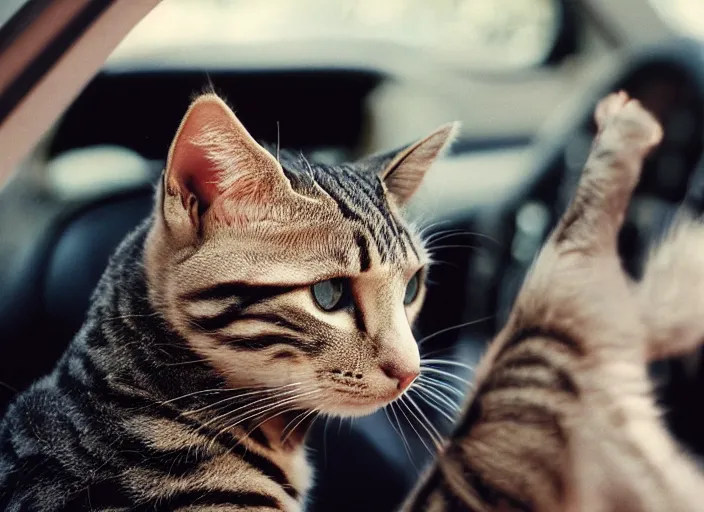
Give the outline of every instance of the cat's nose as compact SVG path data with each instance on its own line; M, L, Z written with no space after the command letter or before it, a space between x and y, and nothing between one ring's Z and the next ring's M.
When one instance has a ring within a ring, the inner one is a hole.
M391 379L397 381L397 390L402 391L406 390L417 377L420 373L419 369L410 369L402 368L396 365L388 364L380 366L385 375Z

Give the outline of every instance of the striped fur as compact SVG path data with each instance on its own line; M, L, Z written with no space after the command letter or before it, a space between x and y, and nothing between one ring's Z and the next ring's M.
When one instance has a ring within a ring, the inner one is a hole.
M640 175L643 157L661 139L661 127L641 106L621 93L602 100L595 114L600 130L573 202L538 257L520 293L508 323L493 342L477 374L477 390L443 455L405 507L410 511L540 511L641 512L701 510L704 477L668 434L652 395L645 364L656 357L688 353L704 340L704 225L683 220L652 257L641 283L632 284L620 266L616 240L628 202Z
M95 291L86 321L53 372L17 397L0 425L0 509L9 511L138 510L300 510L312 479L303 444L308 425L316 414L352 416L372 412L402 394L402 379L416 371L420 360L410 326L422 303L424 290L411 303L403 304L406 284L428 261L420 240L401 219L399 211L454 131L449 125L409 148L342 166L322 166L285 152L279 161L254 142L221 99L207 94L194 102L177 133L157 195L154 214L121 244ZM342 278L349 288L350 304L330 313L316 306L310 285L332 278Z
M33 510L75 510L90 506L95 510L141 506L146 510L177 510L180 504L216 505L222 503L258 504L262 508L284 509L298 503L305 488L296 484L299 460L286 461L270 446L265 432L246 433L256 426L255 419L223 433L219 421L204 427L221 408L207 408L226 398L230 407L247 405L246 391L231 392L206 362L197 361L186 340L177 334L149 304L141 257L149 223L145 223L121 245L95 294L87 320L53 373L25 392L12 405L1 427L2 453L0 460L0 509L17 510L29 505ZM218 491L203 498L205 489ZM186 414L201 409L203 414Z
M315 412L350 416L370 412L399 396L393 365L411 364L418 353L408 350L409 326L423 297L404 307L401 302L405 281L425 263L424 249L396 212L418 185L418 150L426 167L445 143L449 131L394 154L334 168L311 164L301 157L283 154L280 162L262 155L243 133L230 137L213 129L212 107L231 129L239 129L215 98L204 99L206 138L179 138L190 129L185 120L172 150L154 214L121 245L96 291L86 322L53 373L19 396L0 426L0 506L5 510L300 510L310 481L303 449L306 428ZM688 351L704 338L697 313L704 302L703 227L684 223L652 260L643 283L635 287L620 270L615 239L645 154L659 139L659 127L638 105L617 95L602 103L596 117L602 128L574 202L537 259L507 325L492 344L477 374L478 387L448 445L405 508L415 511L613 511L695 511L704 482L665 431L651 395L645 364L651 358ZM311 303L310 284L341 275L351 282L353 306L325 314ZM219 165L214 182L193 186L192 167L178 162ZM228 173L258 163L263 186L247 172L239 178ZM672 279L690 280L691 286L672 287ZM395 174L397 165L407 165L406 175Z

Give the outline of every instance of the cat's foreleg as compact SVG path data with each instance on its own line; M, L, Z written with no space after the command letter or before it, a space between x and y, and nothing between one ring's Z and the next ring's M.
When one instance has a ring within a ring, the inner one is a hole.
M609 410L622 411L618 387L627 380L648 397L643 341L645 333L631 284L619 264L616 240L630 196L637 182L645 154L660 138L660 128L653 118L624 95L614 95L601 102L596 115L600 130L573 202L539 254L519 294L508 322L491 344L476 373L477 391L445 453L412 501L411 510L473 510L482 511L526 509L542 511L587 510L594 512L608 510L613 498L603 491L608 478L598 472L606 457L599 442L611 441L612 431L620 428L610 423ZM596 450L582 452L593 445ZM624 376L623 363L629 370Z
M580 425L571 430L572 486L576 491L568 510L637 511L700 511L704 479L688 456L674 442L662 422L644 370L648 360L690 350L702 340L704 323L699 320L704 310L704 227L683 220L649 262L643 283L623 287L625 276L614 271L619 264L616 237L645 155L661 138L660 126L640 105L622 96L610 96L601 102L596 114L599 133L573 203L549 242L562 257L574 251L579 265L594 270L593 283L581 282L585 289L601 294L581 303L581 312L575 310L573 318L583 322L581 331L591 353L575 371L584 392ZM607 280L597 275L601 268Z
M630 197L639 177L645 155L662 137L659 123L637 103L620 94L610 96L600 103L596 113L599 132L572 204L539 255L519 295L508 324L492 343L477 373L477 392L446 452L411 501L410 510L510 510L515 508L544 511L691 511L699 509L700 478L666 432L653 399L646 370L648 335L635 289L621 267L617 250L617 237Z

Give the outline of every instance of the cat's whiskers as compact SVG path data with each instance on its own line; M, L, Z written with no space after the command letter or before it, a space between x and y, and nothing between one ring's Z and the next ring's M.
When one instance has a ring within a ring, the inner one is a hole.
M202 358L204 359L200 359L184 361L173 363L166 363L161 366L168 367L184 366L186 365L202 363L207 363L209 360L206 358Z
M438 402L430 400L428 395L423 395L423 390L419 389L413 390L423 402L434 410L438 413L450 423L454 423L456 419L446 412L443 408L438 405L437 406Z
M438 365L455 366L464 368L468 369L473 372L475 371L475 367L471 365L457 361L446 359L421 359L421 367L425 366L432 367L429 365Z
M454 411L461 409L462 402L464 404L465 395L454 389L442 385L443 383L424 381L416 382L416 386L421 386L424 391L431 395L437 400L441 402Z
M304 413L303 417L291 427L289 433L285 434L286 431L291 422L283 429L282 433L282 437L281 444L285 445L287 440L304 421L313 414L319 415L319 411L316 407ZM311 421L315 421L315 417L314 419Z
M338 417L338 437L340 436L341 432L342 424L345 418L341 417Z
M437 383L430 381L417 382L417 385L436 400L442 402L447 407L454 412L459 412L465 399L465 395L457 390L453 390L459 392L450 394L452 390L448 390L448 388L437 385Z
M435 388L441 388L448 391L461 398L465 397L466 393L449 383L438 378L434 376L425 375L421 375L417 380L417 382L426 384ZM473 385L469 384L468 388L473 390Z
M281 432L282 440L282 444L284 444L284 437L286 434L290 426L297 420L302 417L306 416L309 412L314 411L314 409L310 410L305 410L301 411L297 414L290 420L287 423L284 427Z
M472 383L468 380L446 371L440 370L439 369L425 366L421 366L421 373L425 372L433 374L441 375L445 377L453 379L463 383L466 385L471 386Z
M430 448L425 441L423 437L418 431L411 420L405 412L403 408L404 406L413 416L413 413L409 406L403 401L405 396L404 394L395 402L399 404L399 410L404 417L423 445L428 451L433 456L433 452Z
M449 347L440 348L427 353L421 355L421 359L426 358L440 354L456 350L456 346L447 346Z
M390 415L389 414L389 409L392 409L392 403L390 403L385 406L381 409L383 410L388 422L399 437L403 442L403 444L409 458L411 457L411 454L406 442L405 443L405 438L402 431L394 424Z
M279 399L273 403L268 403L246 411L239 416L227 420L225 427L231 429L246 421L266 415L271 411L275 410L283 405L294 404L301 399L322 393L321 389L313 389L290 396L290 392L285 396L270 397L266 400L275 399ZM243 408L238 408L238 412ZM247 404L248 407L253 404Z
M329 424L329 422L331 418L330 416L325 416L325 422L323 426L323 437L322 441L323 449L323 456L324 466L327 467L327 432Z
M399 418L399 417L394 408L394 402L392 402L388 405L396 421L398 429L397 431L400 435L403 445L408 456L410 461L416 470L419 470L412 455L412 451L410 447L410 444L407 439ZM389 419L390 423L393 425L390 418Z
M2 387L6 389L11 392L15 393L19 393L19 391L15 388L9 384L6 383L2 381L0 381L0 387Z
M225 388L212 388L208 389L200 390L189 393L173 398L162 401L159 401L134 409L134 411L138 411L154 407L164 406L187 398L203 394L233 393L237 391L237 390Z
M424 239L423 238L427 232L431 230L435 227L445 224L447 224L451 222L450 220L442 220L440 221L434 222L422 227L422 228L418 229L418 235L417 235L420 239Z
M119 315L105 318L106 321L117 320L125 320L133 318L149 318L161 315L159 312L154 312L147 314L131 314Z
M431 440L435 445L436 449L441 449L443 442L443 436L440 434L432 423L423 412L421 408L416 403L411 396L406 394L404 396L417 412L420 416L420 419L409 406L409 410L427 432Z
M445 359L421 359L421 376L425 378L420 382L435 382L443 385L442 387L455 389L454 392L460 396L464 396L464 394L454 386L452 386L447 382L441 379L440 376L456 380L464 383L471 389L473 389L473 383L470 381L459 376L436 367L437 366L446 366L463 368L468 370L473 373L475 372L475 367L466 363Z
M193 350L189 347L185 345L181 345L173 343L167 343L151 342L146 346L149 348L161 347L171 349L177 349L186 351L192 354ZM140 340L136 341L127 342L121 345L120 348L128 348L134 346L145 347L144 341Z
M236 421L234 424L230 424L230 429L243 421L236 418L234 420L228 419L230 417L245 409L247 414L269 408L273 404L264 404L250 410L252 405L273 400L286 399L283 403L294 401L300 397L309 395L319 390L314 389L305 393L301 394L299 389L293 389L252 401L247 403L227 412L210 419L201 425L201 428L207 428L208 426L226 419L227 422Z
M281 390L285 393L290 393L291 391L287 391L289 388L298 386L302 383L299 382L272 388L264 388L242 393L236 395L205 406L195 410L187 411L180 415L185 416L194 415L212 408L216 408L220 403L229 403L235 400L248 397L261 395L262 394L275 394ZM261 400L250 402L244 406L248 406Z
M289 437L295 430L311 413L318 412L317 408L311 410L307 410L300 414L294 417L294 419L288 423L281 433L282 438L279 442L283 445ZM252 429L247 433L245 437L249 437L257 428L277 417L287 413L297 411L299 408L298 404L294 406L284 409L266 417ZM284 436L284 434L291 423L301 416L303 416L299 422L295 424L289 433ZM232 426L227 428L233 428ZM316 417L313 421L318 418Z
M499 245L499 242L491 236L481 233L465 230L457 229L455 230L446 230L437 232L430 235L424 242L426 245L450 238L462 236L472 236L478 238L487 239L495 244Z
M461 236L464 230L456 229L448 229L435 232L429 234L428 237L423 239L423 243L426 248L439 239L443 239L454 236Z
M285 409L274 414L270 416L265 417L262 421L258 423L251 429L246 433L245 437L250 437L253 432L266 423L274 418L286 413L291 412L298 410L297 406L293 406Z
M428 399L439 405L448 408L450 412L459 412L461 408L448 397L437 392L433 389L421 383L416 383L409 391L416 391L420 393L424 393Z
M428 247L426 249L432 257L435 251L450 249L467 249L477 251L483 247L465 244L452 244L450 245L445 245Z
M422 344L438 336L454 330L460 329L480 323L494 318L494 315L454 325L437 331L423 338L417 342L417 346L421 348Z
M414 383L411 389L419 387L425 390L428 390L446 401L447 406L454 409L460 406L456 401L455 398L447 393L447 389L437 384L446 384L441 382L417 379ZM459 398L461 394L458 389L452 389L457 393L453 393L453 395ZM451 389L453 387L448 385Z
M303 153L304 152L300 152L300 157L302 160L306 165L310 173L312 174L313 172L312 168L310 163Z
M295 396L280 400L272 404L267 404L245 412L238 417L228 421L212 439L209 445L210 449L215 444L220 436L246 421L260 417L265 415L266 419L262 422L265 422L285 412L276 410L284 405L291 404L302 398L322 392L318 389L306 392L302 393ZM275 415L267 416L271 411L277 411ZM290 409L295 410L297 406ZM280 397L271 397L275 399Z
M241 444L244 439L250 438L253 432L269 421L281 415L298 410L297 406L293 406L285 409L274 414L270 416L265 417L265 419L258 423L253 428L246 432L244 436L240 438L236 444L227 450L226 455L228 455ZM228 426L216 434L215 439L232 428ZM247 451L246 444L245 446L245 454Z

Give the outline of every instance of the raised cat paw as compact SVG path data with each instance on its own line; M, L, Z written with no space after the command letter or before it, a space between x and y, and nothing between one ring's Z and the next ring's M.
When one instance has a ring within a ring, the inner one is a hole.
M617 137L621 140L627 140L636 144L640 149L647 151L659 144L663 136L662 127L652 114L645 109L638 100L630 99L626 92L622 91L611 94L599 102L595 111L595 119L601 139L604 135Z

